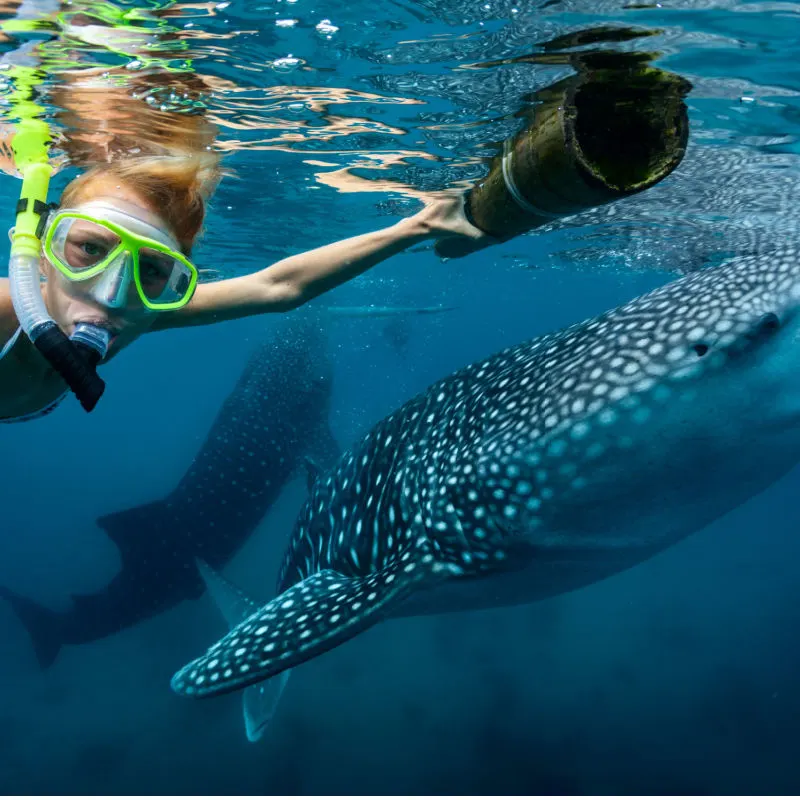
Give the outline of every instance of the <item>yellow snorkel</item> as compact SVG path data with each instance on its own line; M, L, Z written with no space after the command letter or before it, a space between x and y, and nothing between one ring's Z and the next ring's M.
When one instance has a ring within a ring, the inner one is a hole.
M49 315L41 291L39 263L42 237L48 213L47 194L52 168L49 162L48 146L51 139L48 126L41 118L44 109L33 101L35 87L41 82L45 74L29 66L15 66L9 72L15 84L15 90L9 99L19 119L16 132L11 141L15 165L22 176L22 186L16 212L16 223L11 232L11 254L9 262L9 276L12 302L20 324L26 335L64 380L88 412L94 409L106 386L96 373L96 365L105 357L109 342L109 332L90 324L79 324L70 340Z

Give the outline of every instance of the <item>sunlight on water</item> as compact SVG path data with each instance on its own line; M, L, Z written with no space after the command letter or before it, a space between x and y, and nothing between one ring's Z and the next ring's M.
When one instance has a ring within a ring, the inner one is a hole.
M502 140L519 131L524 110L540 91L574 72L576 56L605 50L649 54L657 65L689 80L690 146L682 165L668 179L643 194L551 223L536 233L554 265L597 268L602 253L603 268L691 271L719 261L734 252L761 252L796 231L791 214L800 199L797 143L800 124L796 66L787 66L783 54L798 44L800 6L792 2L752 3L715 0L657 3L563 1L534 3L437 0L408 3L335 4L303 1L116 4L79 0L64 11L42 12L31 30L3 33L3 65L37 62L47 75L40 97L56 135L54 156L60 164L86 165L123 153L159 152L178 141L191 147L209 144L212 134L198 122L201 116L218 127L216 144L239 179L228 187L242 235L229 244L242 259L222 272L250 269L242 243L255 235L265 212L274 218L274 252L289 250L297 224L291 208L311 203L323 215L337 207L340 195L370 192L379 214L409 210L424 193L450 186L467 186L484 175ZM0 74L0 101L10 122L13 80ZM268 197L244 204L254 185L268 186ZM524 238L509 246L515 256L525 255ZM9 3L4 15L14 23L14 3ZM325 240L324 231L311 230L309 238Z

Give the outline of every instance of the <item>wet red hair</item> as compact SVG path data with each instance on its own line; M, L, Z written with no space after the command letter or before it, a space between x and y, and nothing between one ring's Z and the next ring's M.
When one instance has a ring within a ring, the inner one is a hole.
M209 152L206 154L132 157L93 167L76 178L65 188L60 201L61 207L73 207L96 197L98 185L113 182L123 184L143 199L149 207L164 219L186 255L190 253L193 244L202 228L208 200L222 175L217 153Z

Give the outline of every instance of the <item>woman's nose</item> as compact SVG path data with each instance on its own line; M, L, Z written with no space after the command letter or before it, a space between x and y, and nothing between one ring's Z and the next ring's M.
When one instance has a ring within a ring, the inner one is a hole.
M98 277L91 290L92 298L99 304L107 308L117 309L135 305L138 300L138 294L132 276L132 270L129 258L123 258L118 264L112 265Z

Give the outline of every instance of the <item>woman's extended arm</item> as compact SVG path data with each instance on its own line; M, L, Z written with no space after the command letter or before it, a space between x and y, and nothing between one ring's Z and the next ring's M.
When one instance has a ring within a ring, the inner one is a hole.
M176 312L160 315L152 330L208 324L264 313L285 311L295 308L359 275L380 262L426 239L465 236L475 240L484 239L483 234L467 222L462 211L463 200L460 196L446 195L430 203L419 213L382 230L357 236L284 259L257 273L209 284L200 284L190 304Z

